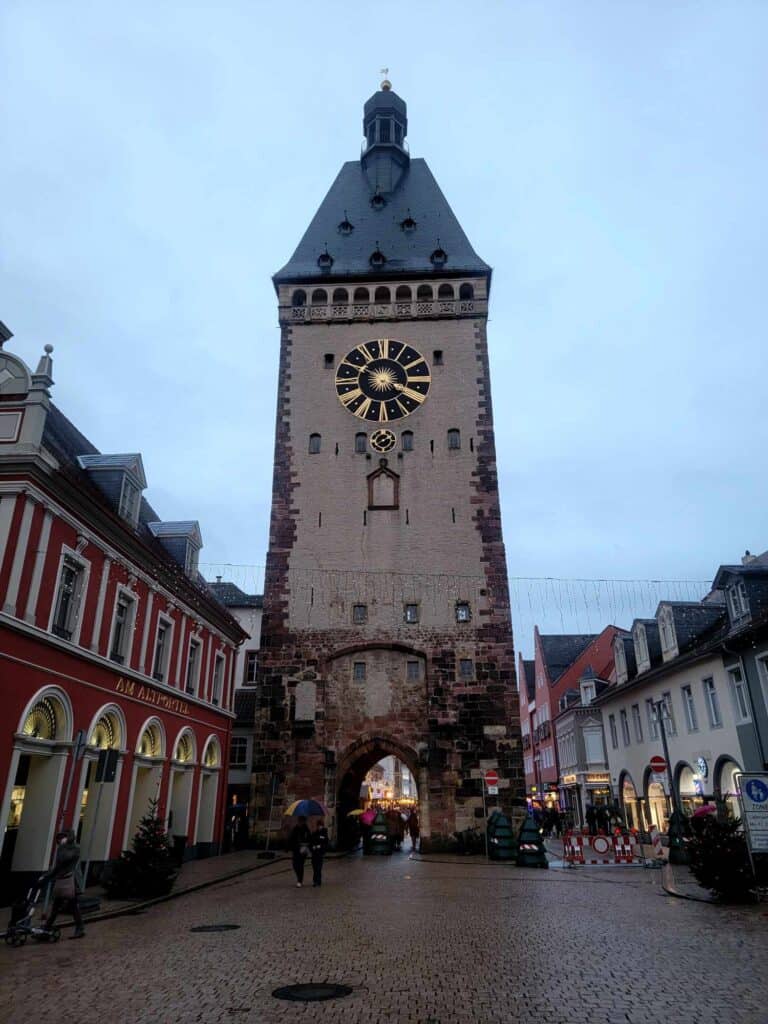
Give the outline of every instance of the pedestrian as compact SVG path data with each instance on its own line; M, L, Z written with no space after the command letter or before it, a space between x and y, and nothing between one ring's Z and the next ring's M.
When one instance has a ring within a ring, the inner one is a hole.
M375 819L376 813L371 806L363 812L360 818L360 826L362 837L363 855L370 855L370 842L373 822Z
M297 879L296 887L302 887L305 861L310 852L311 834L307 824L307 818L300 815L289 836L288 844L292 854L292 866Z
M556 837L559 839L561 837L562 829L562 818L561 814L557 808L552 809L552 822Z
M40 879L43 884L53 880L53 901L51 910L46 922L46 927L51 930L59 913L63 910L70 910L75 922L75 931L72 938L83 938L85 934L81 912L79 907L75 871L80 858L80 849L73 830L66 830L58 833L57 838L58 843L53 867Z
M602 832L606 835L610 833L610 815L607 807L603 804L598 806L596 813L596 822L598 830Z
M412 846L411 847L412 851L416 851L420 835L420 831L419 820L415 808L412 808L406 823Z
M311 859L313 870L313 887L320 887L322 884L322 869L324 857L329 844L329 837L324 820L321 816L317 821L310 834L310 845Z
M400 851L403 835L403 823L398 812L391 807L385 814L386 827L390 853L396 850Z
M590 836L593 836L597 834L597 818L596 809L592 803L587 804L585 817L588 830Z

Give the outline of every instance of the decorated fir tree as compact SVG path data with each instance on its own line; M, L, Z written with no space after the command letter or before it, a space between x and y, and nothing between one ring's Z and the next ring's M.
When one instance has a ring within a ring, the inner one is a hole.
M752 901L755 897L755 881L750 864L745 837L739 819L725 822L718 821L713 814L698 820L694 819L693 836L688 845L691 871L701 886L710 890L716 898L725 901Z
M141 819L137 832L132 841L132 849L121 854L105 884L109 895L115 898L137 898L148 899L168 894L172 888L178 873L168 835L163 823L157 814L158 801L152 800L147 814Z

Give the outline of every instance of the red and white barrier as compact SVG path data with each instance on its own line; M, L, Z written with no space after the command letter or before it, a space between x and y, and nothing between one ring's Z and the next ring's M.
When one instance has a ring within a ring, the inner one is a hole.
M642 860L642 849L637 842L636 837L625 833L617 833L611 836L600 834L593 836L567 832L564 837L564 850L563 859L566 864L599 865L630 864Z
M564 862L571 864L576 863L585 864L583 847L585 837L571 832L567 832L564 837Z

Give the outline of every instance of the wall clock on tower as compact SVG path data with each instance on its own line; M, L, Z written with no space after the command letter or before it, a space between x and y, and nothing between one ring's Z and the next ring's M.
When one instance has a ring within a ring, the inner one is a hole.
M394 339L377 339L360 344L346 355L337 368L335 383L337 394L342 405L360 419L375 422L387 422L400 419L411 414L425 401L431 384L430 369L424 357L412 346Z

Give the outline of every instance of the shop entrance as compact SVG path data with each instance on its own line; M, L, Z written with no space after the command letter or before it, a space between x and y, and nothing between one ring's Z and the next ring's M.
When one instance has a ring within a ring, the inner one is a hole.
M410 849L410 842L405 841L408 834L407 819L413 811L422 829L418 786L415 773L415 758L385 741L377 740L370 743L355 756L348 757L339 786L337 804L337 834L340 848L350 849L358 845L366 831L365 823L361 826L361 819L368 819L372 813L382 816L387 825L386 831L389 847L393 849ZM381 828L377 828L376 835L384 834Z

